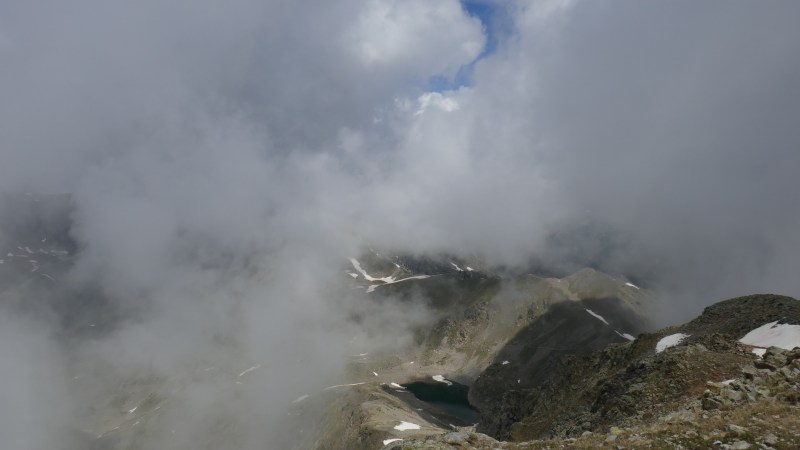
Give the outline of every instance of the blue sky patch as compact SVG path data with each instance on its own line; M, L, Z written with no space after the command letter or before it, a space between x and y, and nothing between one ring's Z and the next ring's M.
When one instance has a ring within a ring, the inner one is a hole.
M482 23L486 34L486 46L474 61L460 68L452 79L441 75L437 75L429 78L427 85L429 91L439 92L458 89L459 87L471 85L474 66L478 61L495 52L499 43L509 32L509 23L507 11L495 1L489 0L461 0L461 5L468 14L479 19Z
M488 0L461 0L462 6L467 13L481 20L487 36L487 43L478 59L480 59L494 52L497 46L502 33L500 29L504 20L501 16L505 14L496 3Z

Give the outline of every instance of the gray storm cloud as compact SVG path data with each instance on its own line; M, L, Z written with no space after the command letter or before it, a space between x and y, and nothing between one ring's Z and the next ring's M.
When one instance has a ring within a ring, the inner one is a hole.
M718 5L681 2L667 6L635 1L613 6L606 2L577 2L554 16L555 27L523 35L514 48L516 73L528 74L536 90L529 98L527 119L534 129L530 142L538 144L545 166L557 176L562 197L571 202L572 210L620 228L656 252L628 258L629 268L659 258L659 283L667 290L686 296L695 313L705 301L698 298L721 298L747 292L776 291L796 295L800 287L790 274L798 265L798 233L800 192L790 179L800 164L800 133L791 123L800 111L800 91L793 80L800 69L800 35L789 19L797 13L797 5L782 1L769 8L756 8L741 1ZM522 17L521 23L537 22L530 8Z
M426 314L366 305L338 288L342 262L367 245L409 252L459 252L482 255L496 264L525 265L533 256L566 265L583 263L587 233L579 233L554 247L550 236L580 223L608 227L616 237L601 264L605 269L645 278L661 294L671 317L685 316L722 297L760 291L800 295L795 269L800 266L800 191L793 180L800 165L798 118L800 114L800 31L794 22L800 10L796 2L753 3L557 1L490 3L503 10L509 27L495 51L476 61L487 41L483 25L456 1L351 0L339 2L213 1L71 2L5 2L0 11L0 191L71 193L74 205L72 235L80 245L78 261L66 280L75 284L96 283L127 319L101 339L70 345L74 365L111 367L114 373L181 377L200 366L260 365L248 399L235 398L214 380L189 384L177 413L221 404L247 418L241 448L278 437L283 406L312 386L339 375L354 335L364 344L401 340ZM65 365L48 329L39 326L2 329L26 353L25 366L50 368L57 381ZM56 432L70 425L37 398L23 425L7 429L24 449L41 443L25 439L39 417ZM12 366L17 354L3 347L4 392L35 392L31 380ZM182 449L214 416L210 414L169 419ZM434 76L452 77L474 62L471 84L452 90L428 93L427 80ZM51 396L71 406L81 401L56 382ZM349 318L366 307L375 321L356 325ZM155 431L151 448L163 448L166 430Z

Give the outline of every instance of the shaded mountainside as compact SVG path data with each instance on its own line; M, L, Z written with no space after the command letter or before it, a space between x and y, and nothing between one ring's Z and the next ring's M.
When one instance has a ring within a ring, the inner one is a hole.
M499 353L495 363L488 367L474 383L470 392L470 402L486 413L481 416L481 429L497 435L500 430L492 430L490 425L496 418L495 412L502 402L502 397L505 392L535 387L546 381L564 358L586 354L603 349L613 343L627 342L644 329L646 322L634 311L625 306L623 302L614 298L604 299L588 299L554 304L544 313L514 336Z
M508 359L517 368L521 360L517 354L522 352L529 369L556 355L579 353L603 347L610 343L627 341L626 335L635 334L648 328L649 322L644 318L645 294L619 280L587 268L563 279L543 278L531 274L506 278L495 277L461 279L447 289L434 285L440 280L430 280L423 293L442 314L432 330L422 330L420 346L422 353L419 358L425 363L453 366L452 377L470 383L491 364L500 364ZM602 319L593 316L586 309L598 312Z

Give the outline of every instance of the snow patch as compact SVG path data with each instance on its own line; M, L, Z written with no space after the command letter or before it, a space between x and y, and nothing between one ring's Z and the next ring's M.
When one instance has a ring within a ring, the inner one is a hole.
M764 348L754 348L750 351L759 357L763 357L766 352L766 349Z
M501 365L506 365L510 363L510 361L506 360L502 362Z
M432 379L438 382L444 383L448 385L452 385L453 384L442 375L435 375L431 377L433 378Z
M376 377L380 376L378 374L378 373L373 371L372 374Z
M351 263L357 272L358 272L368 281L382 281L386 283L394 282L396 280L390 276L389 277L377 278L371 276L363 269L358 260L354 258L350 258Z
M629 282L626 282L625 285L628 286L632 287L638 290L640 289L639 287Z
M596 313L589 309L585 309L589 314L593 316L607 325L609 325L609 323L600 315Z
M679 344L686 338L690 336L682 333L677 333L665 337L660 340L656 345L656 353L660 353L667 349L675 346Z
M400 424L395 426L394 429L397 430L401 431L410 430L418 430L421 428L420 425L415 424L410 422L403 421L402 420Z
M405 389L406 388L394 382L392 382L391 381L390 386L401 389Z
M349 275L353 278L358 278L358 274L357 274L353 272L347 272L348 276Z
M385 283L383 284L375 284L368 286L367 293L373 292L376 288L385 284L392 284L414 279L422 279L429 278L431 275L421 275L413 276L397 280L392 276L377 278L370 275L364 270L359 261L354 258L349 258L349 259L355 270L359 272L367 281L377 281ZM396 262L394 266L400 267Z
M387 285L394 284L409 280L416 279L425 279L431 277L431 275L416 275L418 276L413 276L405 278L398 280L387 281L383 284L378 284L370 285L367 290L368 293L373 292L377 287Z
M330 386L323 389L324 390L335 389L333 388L344 387L357 386L362 385L367 383L364 382L360 382L356 383L346 384Z
M800 325L786 324L780 324L776 321L764 325L751 331L739 340L744 344L767 348L772 346L790 350L796 347L800 347Z
M253 371L261 367L261 365L257 365L245 370L245 371L242 372L237 376L241 377L248 373Z
M454 262L450 262L450 263L455 269L456 270L460 272L463 272L464 270L456 264Z
M630 341L634 341L635 339L635 337L627 333L621 333L615 330L615 334L616 333L620 336Z
M472 272L470 271L474 271L474 269L469 266L468 267L467 265L466 270Z
M303 401L309 397L309 395L307 394L305 394L301 396L292 401L293 404L299 403Z
M403 441L403 439L399 438L393 438L389 439L386 439L382 441L384 446L389 444L390 443L399 441Z

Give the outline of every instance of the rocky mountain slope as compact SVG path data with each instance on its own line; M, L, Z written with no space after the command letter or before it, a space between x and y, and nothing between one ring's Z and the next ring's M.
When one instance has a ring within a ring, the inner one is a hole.
M800 446L800 349L789 350L800 344L800 302L792 298L773 295L755 295L723 301L707 308L698 318L686 324L640 335L634 342L611 345L590 355L563 358L538 385L505 390L497 400L481 411L481 422L476 429L494 435L500 442L474 431L445 434L429 440L410 440L387 448L417 449L456 448L763 448L790 449ZM501 371L490 367L475 384L512 385Z
M350 261L354 269L347 274L364 285L367 294L397 302L423 301L436 316L433 325L417 329L415 343L398 353L367 356L353 367L351 379L365 382L340 393L330 406L315 446L321 449L373 449L388 441L421 435L435 435L451 430L458 421L429 404L404 395L402 386L415 381L457 381L470 386L469 402L479 410L488 409L495 394L508 389L535 386L562 357L584 355L613 343L628 342L649 326L643 312L647 302L646 293L624 279L585 269L561 279L540 277L530 274L510 274L492 270L476 263L448 257L439 262L405 257L390 258L375 254ZM515 375L500 382L481 383L488 368ZM405 422L420 428L398 429ZM425 270L423 278L417 270Z
M475 263L451 257L394 257L388 265L386 257L373 253L366 262L355 260L364 273L348 271L351 275L358 274L354 281L364 283L369 294L379 298L389 298L398 303L417 301L423 302L435 315L433 326L417 329L417 343L408 350L408 356L420 364L445 373L454 379L470 383L489 365L513 357L514 351L507 344L523 330L557 305L578 313L570 324L554 321L552 325L572 330L572 336L556 346L565 352L582 351L593 339L601 347L610 342L622 342L632 339L631 335L648 328L644 315L648 300L646 293L623 278L616 278L591 269L584 269L563 278L542 277L531 274L507 274ZM575 327L587 327L586 342L570 346L575 339ZM401 282L365 281L365 274L373 280L399 280ZM591 308L604 312L612 323L608 322ZM374 270L373 266L380 266L381 258L386 271ZM549 334L559 334L554 329Z

